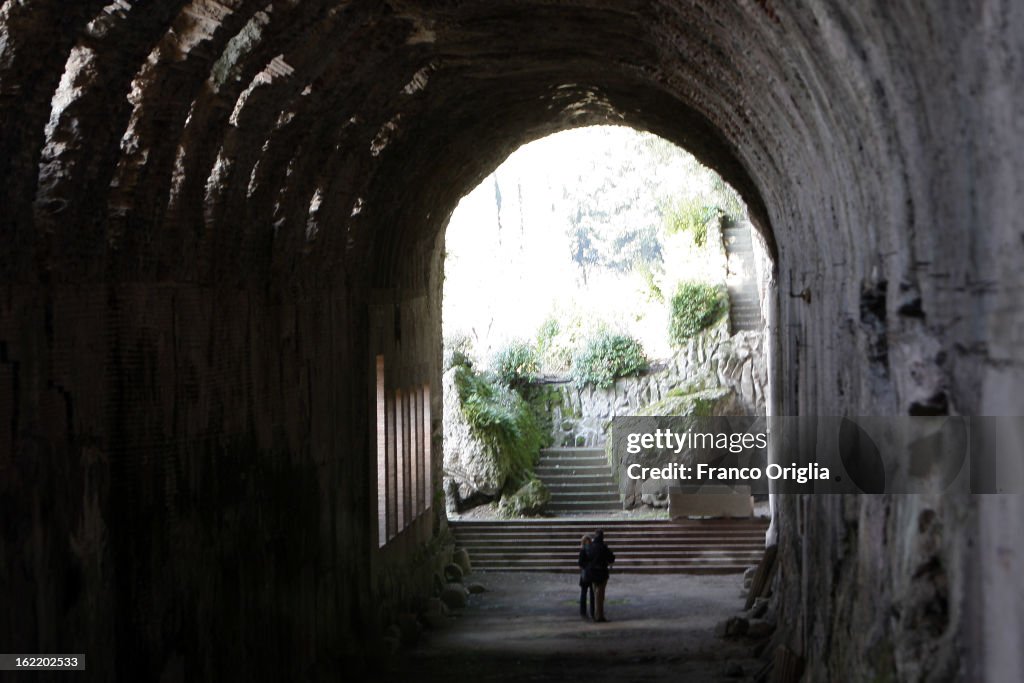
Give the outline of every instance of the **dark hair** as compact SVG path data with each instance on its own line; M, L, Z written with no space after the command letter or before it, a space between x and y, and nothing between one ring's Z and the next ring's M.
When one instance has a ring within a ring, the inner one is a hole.
M599 529L593 535L594 540L600 541L603 540L604 533L603 530Z

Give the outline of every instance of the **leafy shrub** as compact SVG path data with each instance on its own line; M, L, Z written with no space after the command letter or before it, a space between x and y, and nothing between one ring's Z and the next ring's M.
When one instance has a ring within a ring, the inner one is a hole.
M732 221L741 221L745 219L746 213L746 208L738 193L719 176L717 174L713 174L711 183L713 196L715 197L715 203L726 217Z
M543 321L537 331L536 340L537 355L542 368L546 369L552 365L560 364L557 357L558 341L562 330L562 326L557 318L552 315Z
M522 397L515 391L486 375L478 373L466 366L458 366L454 377L463 413L472 433L495 452L503 470L509 473L505 486L517 488L529 475L539 452L542 436L532 411Z
M579 385L591 384L603 388L610 388L617 378L639 374L648 368L647 357L640 343L631 336L604 331L593 337L575 357L573 363L573 377Z
M492 361L492 368L498 377L508 386L512 388L520 388L537 379L540 372L540 365L537 351L528 342L521 340L516 340L511 342L496 353Z
M681 199L670 205L665 213L666 229L670 234L680 232L691 232L695 245L702 247L706 244L708 223L725 213L717 205L709 203L698 197Z
M588 334L588 324L578 312L563 312L557 317L553 314L542 323L537 333L537 351L541 369L548 374L564 374L570 371L575 353Z
M540 448L547 448L554 444L553 429L553 413L555 405L562 406L563 401L561 392L550 385L539 383L530 383L518 388L517 392L522 396L533 415L534 420L541 435Z
M648 264L638 264L635 270L643 279L644 285L646 289L644 293L647 300L659 303L664 303L665 299L662 289L658 282L659 274L663 275L663 273L656 273L654 269Z
M728 299L722 288L703 283L693 282L685 282L680 285L671 302L671 315L669 327L670 341L677 346L682 346L688 339L717 322L728 310Z
M443 338L443 368L445 372L453 367L459 366L469 368L473 368L472 351L472 342L469 336L465 334L457 333Z
M545 319L538 328L537 337L538 348L542 349L553 342L561 330L561 326L557 318L552 315Z

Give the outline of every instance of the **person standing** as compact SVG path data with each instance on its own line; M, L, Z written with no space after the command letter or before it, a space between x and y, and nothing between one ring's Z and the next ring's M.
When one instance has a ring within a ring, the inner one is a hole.
M598 622L606 622L604 611L605 588L610 574L610 566L615 562L615 556L611 549L604 543L604 531L599 529L595 533L589 548L590 561L589 566L590 579L594 588L596 606L594 620Z
M580 616L584 619L593 619L595 614L595 597L593 584L590 577L590 547L592 540L589 535L584 535L581 540L578 562L580 570L580 579L579 584L581 589L580 600ZM589 596L589 618L588 615L588 594Z

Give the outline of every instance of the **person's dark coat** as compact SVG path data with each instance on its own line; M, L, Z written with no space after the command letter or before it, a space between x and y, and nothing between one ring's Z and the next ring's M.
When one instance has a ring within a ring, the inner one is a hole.
M580 587L586 587L591 585L592 581L590 574L590 568L591 558L589 550L589 546L579 549L578 565L581 569L580 580Z
M590 545L589 553L590 561L588 566L590 578L594 583L603 583L607 581L609 577L609 565L615 562L615 555L602 540L594 540Z

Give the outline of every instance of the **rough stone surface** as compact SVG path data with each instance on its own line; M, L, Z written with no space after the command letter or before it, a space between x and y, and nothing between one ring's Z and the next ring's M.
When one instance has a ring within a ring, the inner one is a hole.
M768 309L772 415L1024 414L1023 158L1019 141L1024 108L1024 6L1015 1L854 0L709 2L686 0L498 0L487 2L174 0L169 2L21 0L0 7L0 482L0 642L11 652L88 652L91 675L100 680L290 680L296 658L313 663L382 647L383 617L430 590L435 563L414 560L444 523L439 505L381 548L377 541L373 358L384 358L386 388L431 386L433 484L440 484L440 296L443 227L458 200L521 143L556 130L598 121L646 128L687 147L739 189L775 261ZM1024 680L1024 504L1019 497L920 494L775 500L777 639L806 662L808 680Z
M441 600L448 608L455 609L465 607L467 603L468 593L467 588L460 583L448 583L439 596Z
M715 633L718 637L725 638L733 638L742 636L747 633L749 626L749 622L746 618L733 616L719 623L715 629Z
M763 617L768 610L769 602L767 598L759 597L755 599L751 608L748 612L749 617L753 619L758 619Z
M606 456L616 475L624 506L628 508L643 504L659 507L666 505L672 510L674 496L677 503L688 503L680 494L696 493L691 484L678 480L649 477L632 478L622 475L633 462L646 467L658 467L677 462L692 467L701 462L710 462L712 450L701 447L686 447L677 452L673 449L643 451L635 454L614 448L614 438L605 443ZM675 429L680 428L678 418L691 418L691 428L704 429L708 428L701 418L713 417L749 416L751 411L731 388L717 385L715 378L695 380L678 388L671 394L634 412L638 416L673 416ZM724 508L745 515L738 510L750 508L749 494L744 501L718 501ZM693 393L679 393L697 388ZM713 507L719 506L712 500ZM688 505L680 505L683 510Z
M461 569L464 575L469 574L472 570L471 561L468 550L464 548L456 548L453 554L453 560Z
M446 580L450 582L461 582L463 578L464 573L461 567L457 564L452 563L445 566L444 573Z
M742 665L738 663L731 663L726 665L724 672L724 676L731 678L739 678L744 677L745 671Z
M752 639L761 639L769 636L775 631L775 626L767 621L760 619L750 619L745 636Z
M411 646L418 642L423 630L423 627L418 620L416 615L412 613L404 612L399 614L396 622L400 632L401 642L402 646Z
M535 516L542 513L550 500L551 496L550 491L539 479L533 478L512 494L502 498L498 509L500 515L508 517Z
M688 414L683 407L677 410L670 404L674 394L699 390L720 391L732 394L735 399L728 405L718 406L719 414L732 415L765 415L768 379L764 335L758 332L746 331L729 336L729 319L724 319L721 324L693 338L670 359L650 373L637 377L619 378L608 390L590 386L580 387L570 381L556 385L561 399L551 404L554 443L563 446L600 447L606 443L608 424L614 417L645 414Z
M496 449L476 436L472 431L462 409L455 380L456 368L452 368L443 375L444 413L443 418L444 448L443 469L445 480L445 490L450 506L458 511L499 497L509 473L506 464Z

